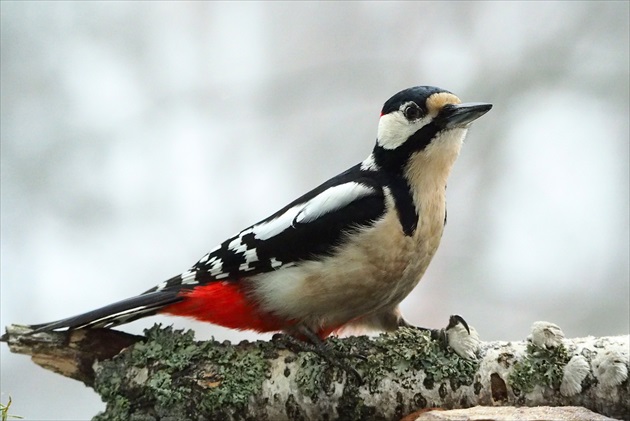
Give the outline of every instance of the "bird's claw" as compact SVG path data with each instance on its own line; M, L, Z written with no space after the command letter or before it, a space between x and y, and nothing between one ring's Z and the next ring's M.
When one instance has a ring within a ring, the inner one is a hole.
M449 329L454 327L458 324L462 324L468 333L468 334L472 333L467 323L461 316L457 315L451 315L449 318L449 323L446 328L446 330L450 330Z
M461 357L469 359L473 359L476 351L479 345L479 340L477 332L472 328L468 324L460 315L451 315L447 327L440 329L431 329L414 326L413 327L420 330L429 332L431 339L437 341L444 350L450 348Z

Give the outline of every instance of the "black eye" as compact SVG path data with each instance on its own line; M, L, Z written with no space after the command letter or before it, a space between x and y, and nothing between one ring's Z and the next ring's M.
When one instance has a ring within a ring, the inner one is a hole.
M404 116L409 120L415 120L421 117L421 112L419 108L414 104L406 107L405 106L404 112Z

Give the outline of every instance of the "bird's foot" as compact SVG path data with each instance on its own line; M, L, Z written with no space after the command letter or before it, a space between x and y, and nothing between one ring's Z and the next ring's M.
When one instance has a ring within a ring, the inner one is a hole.
M363 379L357 370L345 361L349 358L359 358L365 360L365 356L358 354L350 354L335 350L331 348L315 334L311 331L306 332L304 329L301 329L299 334L307 340L300 339L288 334L277 334L273 336L272 340L283 347L296 353L305 352L311 352L317 355L330 365L339 368L344 371L350 376L353 376L362 385Z
M440 329L430 329L422 327L410 325L402 318L400 322L400 326L409 327L429 332L432 339L438 341L444 349L450 348L462 358L470 359L474 359L479 346L479 337L475 329L469 326L467 322L459 315L450 316L448 325L444 328Z

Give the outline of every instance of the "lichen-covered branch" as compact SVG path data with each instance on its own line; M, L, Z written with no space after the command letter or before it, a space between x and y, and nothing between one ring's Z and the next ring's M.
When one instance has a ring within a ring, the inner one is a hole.
M1 340L7 341L12 351L32 355L35 362L64 375L81 380L96 390L107 404L106 412L95 416L96 420L153 420L169 418L181 420L247 419L268 420L294 419L395 420L424 407L462 408L478 405L495 406L509 405L524 406L581 406L611 417L630 419L630 396L628 378L629 336L597 338L565 339L554 324L537 322L529 341L481 343L474 360L462 358L431 339L425 332L407 328L377 337L330 338L326 343L334 350L349 356L347 362L361 374L362 381L308 352L295 353L283 347L281 342L243 342L237 345L212 341L196 342L192 331L184 332L156 326L146 331L146 338L106 330L30 334L22 328L11 326ZM114 357L111 349L117 347L124 350ZM100 345L109 350L104 353L99 350Z

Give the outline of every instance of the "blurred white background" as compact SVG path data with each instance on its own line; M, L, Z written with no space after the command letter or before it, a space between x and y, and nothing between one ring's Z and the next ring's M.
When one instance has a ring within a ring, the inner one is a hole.
M267 216L299 195L366 157L373 147L381 104L402 88L426 83L451 90L464 100L493 102L493 110L474 124L448 186L448 225L439 252L422 282L402 305L407 318L421 326L442 327L450 314L462 314L486 340L516 340L526 338L531 323L542 319L558 323L569 337L629 333L629 2L410 2L284 3L52 2L1 2L1 324L44 322L82 312L138 293L184 270L229 235ZM1 402L14 398L11 412L28 420L84 420L105 408L96 394L80 383L45 371L1 344ZM184 319L152 317L122 328L137 334L157 321L196 330L198 339L266 338L193 323Z

